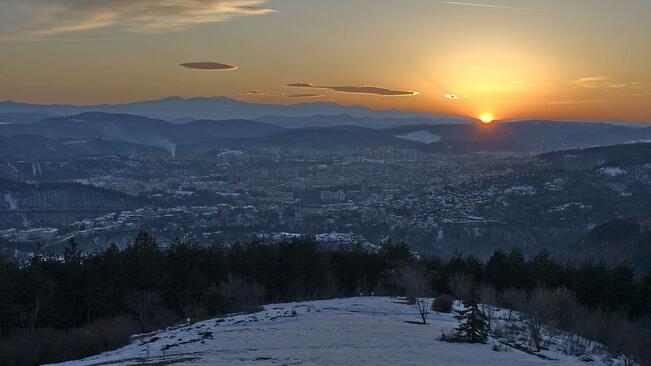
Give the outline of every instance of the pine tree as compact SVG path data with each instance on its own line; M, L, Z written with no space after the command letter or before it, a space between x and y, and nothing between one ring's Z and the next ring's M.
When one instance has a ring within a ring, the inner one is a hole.
M80 264L82 260L82 252L78 249L78 244L73 236L68 241L67 245L64 249L64 262L67 264Z
M464 305L464 309L455 317L460 323L456 330L459 340L470 343L486 343L488 335L488 324L485 316L479 308L478 304L480 300L478 290L476 285L473 285L466 300L463 301Z

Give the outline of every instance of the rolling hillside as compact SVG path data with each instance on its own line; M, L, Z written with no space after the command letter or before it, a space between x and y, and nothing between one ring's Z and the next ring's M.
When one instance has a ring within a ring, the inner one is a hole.
M488 125L476 124L432 124L433 120L423 124L394 126L400 123L423 121L417 118L407 119L377 119L354 117L349 115L329 116L313 116L315 123L331 125L305 127L305 123L295 124L309 119L274 117L271 121L287 127L297 127L287 129L274 124L244 119L217 120L201 119L180 124L138 115L97 112L87 112L71 116L46 118L33 123L0 124L0 138L5 139L0 151L0 156L29 159L47 159L96 154L145 155L160 155L162 150L173 156L177 154L201 155L214 149L227 148L250 149L283 149L340 152L385 146L419 149L423 151L438 153L499 152L516 152L535 153L626 143L651 139L651 127L644 128L597 123L538 121L523 121ZM395 127L378 128L374 121L383 121L385 126L390 124ZM351 121L355 125L337 125Z
M163 150L170 154L174 155L178 144L193 144L208 140L232 138L258 138L283 130L279 127L261 122L245 120L227 120L221 121L199 120L184 124L175 124L162 120L133 115L89 112L73 116L48 118L31 124L12 124L0 125L0 138L5 140L4 146L0 147L0 156L31 159L54 158L98 154L119 154L123 155L146 154L158 154Z
M556 168L572 170L579 169L591 169L604 166L629 166L642 165L651 163L651 143L636 143L599 147L553 152L540 155L540 159L551 166Z
M354 298L268 305L260 312L207 320L162 331L133 337L131 344L118 350L80 360L56 364L60 366L195 365L438 365L489 365L512 366L557 365L585 365L589 359L591 365L612 365L613 358L594 345L583 359L562 353L562 333L552 336L547 350L534 354L523 352L528 348L519 341L508 347L509 341L491 337L489 344L470 344L448 343L437 340L443 330L456 328L457 323L452 314L432 313L427 325L417 324L418 314L413 306L407 305L396 298L376 297Z

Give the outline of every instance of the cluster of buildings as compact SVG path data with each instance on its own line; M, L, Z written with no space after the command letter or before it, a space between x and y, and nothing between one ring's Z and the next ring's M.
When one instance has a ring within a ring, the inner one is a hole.
M56 238L59 233L59 229L48 227L43 228L32 228L20 230L14 228L0 231L0 238L10 241L26 242L37 241L48 241Z
M321 242L363 243L370 246L380 244L396 235L405 240L439 243L451 239L450 231L460 227L477 237L484 226L507 220L513 211L526 214L529 207L525 202L552 195L562 195L568 183L566 179L552 176L541 181L527 181L527 169L535 169L529 157L504 154L429 154L418 151L387 147L346 154L276 151L226 151L203 158L142 160L114 156L72 159L57 163L41 162L37 170L38 176L65 169L67 180L109 189L130 195L145 203L136 209L107 209L103 216L85 217L77 221L52 223L48 228L7 230L0 233L6 240L61 242L72 236L102 244L124 240L140 230L146 230L168 239L178 238L209 242L236 242L258 237L273 241L298 235L315 234ZM548 205L547 215L563 215L570 210L592 210L591 205L562 200Z
M57 242L70 237L114 240L119 233L130 234L140 229L201 240L245 240L256 234L269 238L316 233L321 241L363 242L369 245L383 239L378 232L367 233L369 227L383 227L397 230L434 232L436 238L443 238L441 224L448 223L483 222L484 218L476 214L479 207L495 197L495 191L451 188L474 182L476 178L506 174L509 164L502 156L435 155L390 147L373 149L354 154L335 154L298 152L266 152L262 151L216 154L209 158L190 160L136 160L118 157L93 158L79 158L66 161L64 165L71 181L119 191L152 202L137 209L128 209L57 225L60 230L32 229L2 234L11 240ZM56 168L43 161L38 171L51 171Z

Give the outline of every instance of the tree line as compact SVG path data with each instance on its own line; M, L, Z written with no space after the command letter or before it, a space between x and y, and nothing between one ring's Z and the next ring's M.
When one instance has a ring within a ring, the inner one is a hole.
M404 282L405 267L413 267L426 274L427 281L422 287L428 295L451 294L461 297L475 284L488 285L501 295L517 289L519 296L531 296L539 289L565 289L584 308L590 311L620 314L630 320L637 321L651 316L651 276L636 278L631 267L625 264L616 267L590 262L576 264L559 262L544 252L527 259L518 248L507 252L497 251L485 262L473 256L456 255L448 259L435 257L421 258L413 256L406 244L388 244L373 252L359 246L324 249L308 236L271 245L260 241L225 245L200 246L191 242L175 242L164 248L148 233L140 232L124 250L113 245L101 253L82 253L73 238L68 244L62 257L47 253L35 253L28 263L21 265L7 258L0 258L0 341L1 365L33 365L83 357L126 344L131 334L153 330L186 319L196 320L241 311L254 311L266 303L365 295L404 295L409 293L409 285Z

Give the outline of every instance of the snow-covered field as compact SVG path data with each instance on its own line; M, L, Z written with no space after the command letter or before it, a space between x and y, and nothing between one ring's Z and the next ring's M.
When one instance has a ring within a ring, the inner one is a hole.
M603 353L588 363L575 356L566 355L553 347L541 353L546 359L502 345L499 351L493 350L497 340L492 338L488 344L468 344L448 343L437 340L442 330L455 328L457 323L452 314L430 313L427 325L415 324L419 319L415 307L396 298L380 297L360 297L354 298L267 305L260 313L232 316L221 319L213 319L137 337L126 347L82 360L58 364L67 366L170 365L466 365L610 365L614 361Z
M417 130L419 131L414 131L399 135L393 136L396 137L407 140L419 142L426 144L434 143L435 142L439 142L442 140L440 136L436 135L431 132L427 130Z
M620 167L604 167L599 169L599 171L601 174L613 177L619 176L627 173L626 172L626 171Z

